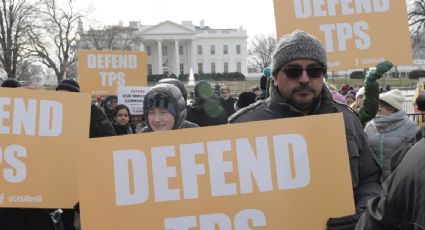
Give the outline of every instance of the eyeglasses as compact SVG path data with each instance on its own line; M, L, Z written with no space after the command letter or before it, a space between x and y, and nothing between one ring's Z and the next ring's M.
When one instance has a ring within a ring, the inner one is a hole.
M326 69L322 66L316 65L310 65L308 66L304 69L302 66L298 65L288 65L290 66L282 67L281 71L285 73L286 76L291 79L298 79L303 73L303 71L306 71L307 75L312 78L318 78L322 77L325 73Z

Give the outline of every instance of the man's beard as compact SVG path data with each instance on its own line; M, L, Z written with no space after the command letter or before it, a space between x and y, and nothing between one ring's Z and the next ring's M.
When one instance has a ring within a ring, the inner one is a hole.
M315 96L309 101L303 102L296 102L293 97L294 94L300 92L306 91L306 90L311 92L314 96L315 94L315 93L314 89L311 86L307 85L301 85L297 87L292 91L292 97L290 97L286 98L286 102L292 106L296 108L301 111L305 111L310 110L313 106L318 101L319 97L317 96Z

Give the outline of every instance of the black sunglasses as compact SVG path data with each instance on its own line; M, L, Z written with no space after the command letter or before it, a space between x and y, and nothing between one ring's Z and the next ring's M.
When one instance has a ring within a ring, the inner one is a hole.
M283 71L288 78L293 79L298 79L302 74L304 70L305 70L308 76L312 78L319 78L325 75L326 70L325 67L318 65L310 65L308 66L304 69L302 66L298 65L288 65L290 66L282 67L281 71Z

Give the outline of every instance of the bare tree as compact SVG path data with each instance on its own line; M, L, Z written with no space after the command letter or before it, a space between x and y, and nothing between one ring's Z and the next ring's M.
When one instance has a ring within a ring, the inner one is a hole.
M272 35L264 36L266 35L256 35L251 42L251 48L249 49L249 53L251 61L251 66L258 69L260 72L265 67L270 66L272 53L275 47L276 43L276 38Z
M0 45L1 49L0 56L0 66L6 73L8 78L19 78L31 62L31 54L28 50L30 43L28 35L33 23L35 9L33 5L26 0L2 0L0 4Z
M138 36L134 35L137 30L136 28L120 26L103 26L105 27L98 26L97 28L91 27L82 37L82 48L85 48L99 50L132 50L133 46L139 44Z
M79 19L83 17L83 13L75 12L72 2L68 2L64 7L59 6L56 0L40 0L39 15L40 19L38 29L32 30L33 50L38 56L43 64L54 70L57 80L60 81L66 77L69 68L76 63L75 53L76 45L78 38L76 31Z
M425 0L414 0L409 3L408 8L408 14L409 26L411 29L412 35L416 35L421 32L420 31L424 29L425 23Z

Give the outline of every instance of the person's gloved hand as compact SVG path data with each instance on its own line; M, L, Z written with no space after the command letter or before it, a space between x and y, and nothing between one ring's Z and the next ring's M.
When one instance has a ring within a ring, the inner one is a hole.
M393 65L391 62L387 61L384 61L377 64L376 68L371 68L366 76L365 81L373 82L379 79L394 66Z
M335 218L329 218L327 222L327 230L354 230L357 223L360 217L360 215L356 214L352 215Z

